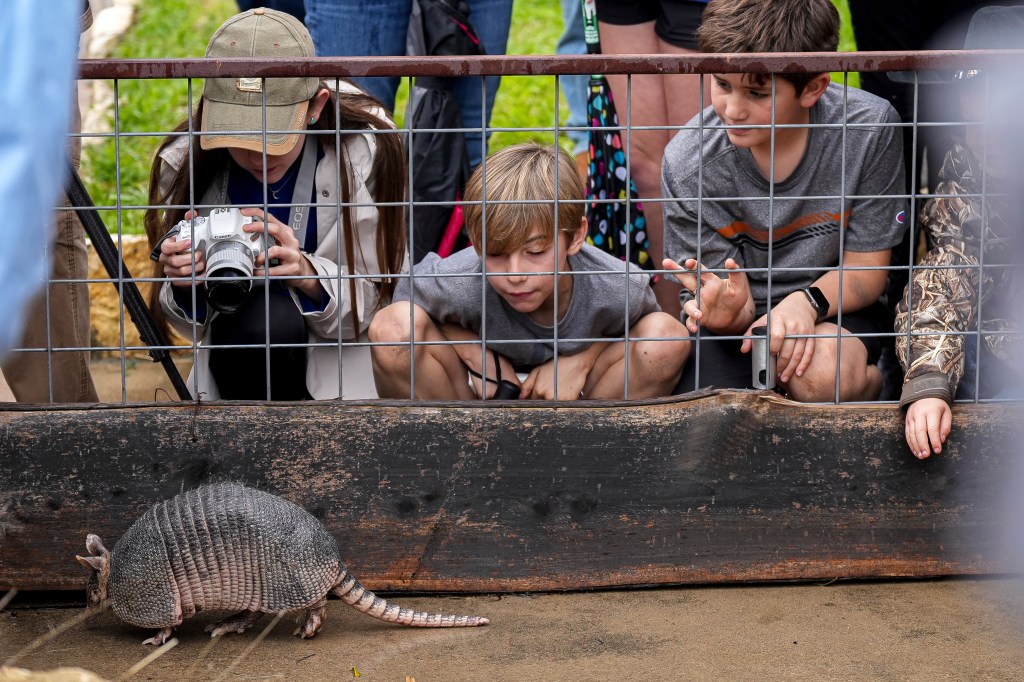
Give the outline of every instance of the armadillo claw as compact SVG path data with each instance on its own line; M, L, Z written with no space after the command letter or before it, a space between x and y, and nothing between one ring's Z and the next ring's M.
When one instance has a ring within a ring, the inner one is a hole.
M152 637L147 639L142 642L143 645L153 645L160 646L170 639L172 632L172 628L168 627L160 630L157 634Z

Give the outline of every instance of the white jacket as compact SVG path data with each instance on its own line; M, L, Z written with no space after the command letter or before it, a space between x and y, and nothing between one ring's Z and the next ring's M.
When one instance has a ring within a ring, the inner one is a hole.
M317 246L310 260L318 276L334 277L350 274L378 274L382 271L376 256L377 207L368 205L352 207L355 267L348 264L338 212L338 175L333 136L325 136L331 142L322 144L324 155L315 171ZM307 348L306 387L315 400L339 397L339 364L338 338L353 339L354 334L349 279L320 279L328 297L327 305L323 311L303 312L295 291L290 289L293 300L305 319L310 344L331 344ZM218 313L209 309L205 323L194 323L173 299L170 282L164 282L160 294L161 306L171 326L185 339L191 341L194 334L200 348L188 382L189 390L195 394L198 379L198 390L203 400L217 400L220 395L209 368L208 347L211 321ZM373 203L372 188L367 185L375 154L375 135L349 133L341 137L348 162L352 193L350 201L365 204ZM343 347L341 358L344 389L340 394L344 398L377 398L370 370L369 347ZM358 279L356 288L360 341L366 341L365 332L378 302L378 292L371 279ZM166 164L161 179L162 189L166 189L177 168L187 162L188 146L186 137L181 137L160 155ZM198 204L216 205L219 200L213 186L204 193ZM199 211L203 216L209 213L208 208Z

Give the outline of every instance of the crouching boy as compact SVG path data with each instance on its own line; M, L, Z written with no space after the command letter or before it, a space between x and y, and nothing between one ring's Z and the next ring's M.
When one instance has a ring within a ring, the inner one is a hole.
M518 398L555 399L603 399L644 398L670 394L679 378L690 349L686 329L679 321L659 310L647 275L585 243L584 190L573 161L565 152L532 143L507 148L486 159L469 180L465 192L465 221L473 246L444 259L430 253L396 289L394 303L377 314L368 332L372 342L390 344L371 348L378 395L391 398L458 399L492 396L503 379L518 387ZM529 374L521 383L516 373ZM411 392L412 369L416 388Z
M669 143L663 159L663 187L670 202L665 204L665 268L679 270L684 315L691 333L703 328L699 372L687 370L679 390L701 387L750 387L751 340L714 339L749 335L762 324L769 327L771 353L777 356L778 384L799 401L875 400L883 381L877 365L885 334L891 331L891 315L879 300L885 290L891 248L901 242L905 229L904 175L899 117L888 102L862 91L830 83L829 74L712 73L711 105ZM722 53L835 51L839 36L839 15L831 0L709 0L698 34L702 52Z

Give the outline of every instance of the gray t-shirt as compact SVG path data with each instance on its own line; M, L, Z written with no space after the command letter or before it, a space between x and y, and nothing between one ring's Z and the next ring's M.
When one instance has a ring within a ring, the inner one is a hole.
M845 102L843 86L832 83L810 112L811 124L837 124L828 128L810 128L805 154L789 178L774 185L774 201L770 201L769 181L761 174L750 151L734 146L728 138L720 120L710 106L687 124L694 127L703 119L703 150L698 129L681 130L665 149L662 171L663 196L679 200L665 203L665 254L677 262L698 257L708 268L723 268L726 258L734 258L741 267L766 269L747 273L758 315L767 311L769 257L772 269L771 290L772 306L797 289L810 285L840 260L840 203L847 218L844 249L860 252L882 251L900 243L907 225L902 138L902 127L871 125L900 123L899 117L888 101L851 87ZM703 171L698 185L698 165L703 157ZM685 288L681 294L684 302L693 296ZM771 241L767 227L774 224ZM850 198L869 195L881 198Z
M482 288L485 294L487 347L507 357L518 371L526 371L554 357L554 327L539 324L526 314L516 311L488 284L482 287L482 261L471 246L444 259L433 253L428 254L413 270L413 286L408 278L400 279L393 297L394 301L411 300L439 323L456 323L480 335L484 310L481 304ZM567 259L574 276L572 297L568 309L558 325L558 347L560 355L573 355L586 349L593 342L570 340L621 337L625 331L625 318L632 325L643 316L659 310L648 276L632 266L627 278L624 262L600 250L585 244L579 252ZM525 340L532 343L512 343Z

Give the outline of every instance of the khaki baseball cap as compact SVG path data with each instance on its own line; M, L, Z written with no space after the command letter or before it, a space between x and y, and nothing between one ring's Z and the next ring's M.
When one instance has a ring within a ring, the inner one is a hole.
M262 152L264 139L263 102L266 98L266 131L300 131L306 129L305 120L309 102L319 89L320 80L314 77L290 78L215 78L204 81L201 132L237 131L229 135L201 135L202 149L239 148ZM246 58L315 57L315 49L309 33L302 23L287 13L264 8L257 8L236 15L225 22L212 37L206 51L206 58ZM274 155L287 154L299 140L299 133L277 133L266 134L266 152Z

